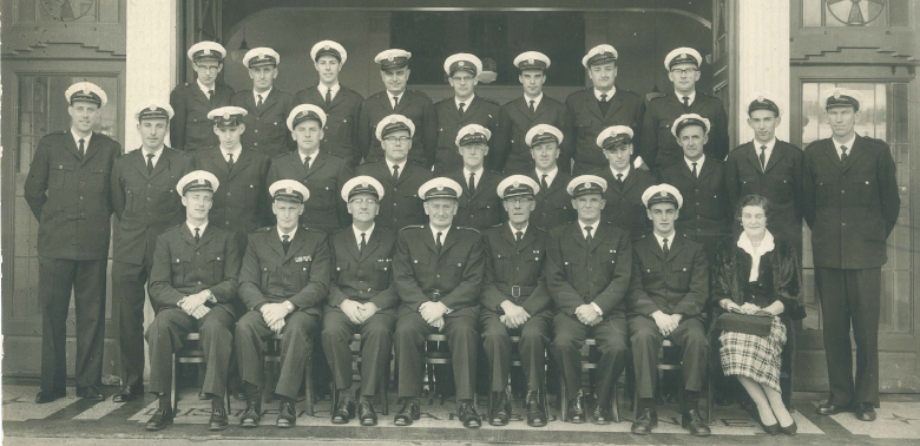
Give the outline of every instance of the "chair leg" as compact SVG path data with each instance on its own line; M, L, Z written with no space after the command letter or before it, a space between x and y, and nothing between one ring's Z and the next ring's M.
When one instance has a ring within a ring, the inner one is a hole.
M707 410L706 423L711 426L713 419L712 421L713 398L714 398L713 389L712 376L710 372L707 376Z
M176 355L174 353L172 356L172 362L171 373L172 377L171 382L171 388L170 395L173 407L173 413L177 413L177 381L177 369Z
M612 415L615 422L619 423L620 419L619 417L618 404L618 385L616 381L614 381L612 391L613 391L612 400Z
M566 422L567 420L567 390L565 380L565 376L560 376L560 393L559 400L560 398L561 417L561 421Z
M306 413L311 416L315 415L314 406L314 396L312 374L312 354L307 357L305 371L304 375L305 387Z

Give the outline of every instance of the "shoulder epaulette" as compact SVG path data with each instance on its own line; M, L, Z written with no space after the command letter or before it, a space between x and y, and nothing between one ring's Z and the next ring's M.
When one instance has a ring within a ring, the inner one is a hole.
M424 92L420 90L406 90L409 92L413 93L418 94L426 98L429 98L429 96Z
M535 228L540 231L543 232L547 232L548 230L546 229L535 225L534 228Z
M479 234L480 233L481 233L478 229L467 227L457 226L457 229L474 231L475 232Z
M499 228L503 226L505 224L503 223L497 223L499 224L492 225L491 228Z
M408 225L401 228L400 227L400 231L402 231L408 229L420 229L425 227L425 225Z
M252 233L260 233L272 231L271 230L275 227L271 226L266 226L268 227L263 227L253 230Z

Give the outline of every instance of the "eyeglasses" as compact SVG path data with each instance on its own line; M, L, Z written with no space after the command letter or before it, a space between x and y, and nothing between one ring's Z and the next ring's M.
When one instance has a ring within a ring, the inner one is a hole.
M671 72L675 74L683 76L684 75L689 75L694 73L698 71L697 69L693 68L689 68L687 69L672 69Z
M509 198L504 201L506 202L515 205L526 204L531 203L535 201L534 198L530 197L512 197L514 198Z
M358 205L366 205L377 204L378 200L371 198L356 198L349 200L350 205L351 204Z
M391 144L399 142L400 143L405 143L411 139L411 138L405 136L397 137L391 136L387 136L389 137L384 137L383 140Z

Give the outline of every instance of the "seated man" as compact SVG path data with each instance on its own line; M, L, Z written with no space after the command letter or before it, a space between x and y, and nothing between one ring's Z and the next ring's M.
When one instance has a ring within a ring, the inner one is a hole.
M310 360L313 338L319 334L322 315L322 306L328 296L330 257L326 234L322 231L298 226L298 221L310 194L305 185L293 180L279 180L268 188L273 200L272 208L277 220L276 226L258 229L250 235L240 274L240 297L249 311L237 322L235 344L247 405L239 420L242 427L258 427L261 417L261 399L262 367L265 341L275 335L281 335L281 351L280 376L274 392L280 397L280 407L276 426L283 428L293 427L296 423L295 399L304 380L305 364Z
M212 412L209 423L210 431L219 431L227 428L228 420L224 400L233 345L232 327L238 313L237 280L240 264L240 257L235 233L210 224L208 217L213 197L219 186L219 180L209 172L198 170L187 174L180 179L176 188L186 209L186 222L168 230L158 237L151 271L149 293L151 302L157 313L146 333L150 358L150 390L159 396L159 407L146 425L147 431L158 431L170 424L175 416L170 399L171 389L173 354L182 347L182 339L191 332L200 332L200 345L205 357L206 369L202 392L211 396Z
M353 384L351 340L355 333L361 333L361 372L360 399L357 412L361 425L374 426L378 423L373 403L379 378L388 372L398 298L391 282L392 260L396 239L392 232L376 226L375 221L379 208L379 201L384 195L384 187L372 177L360 176L347 181L342 188L341 197L346 202L353 221L351 226L334 234L330 242L334 261L328 303L324 313L322 339L323 348L335 381L338 402L332 412L332 424L346 424L356 415Z
M492 405L489 416L489 423L494 426L506 426L511 418L512 410L509 382L509 372L511 365L511 335L521 336L518 347L527 384L527 424L535 428L545 426L547 422L545 395L541 395L544 379L545 353L550 337L552 321L552 302L546 289L542 274L547 234L543 229L530 224L530 216L535 206L534 195L540 192L540 187L532 178L522 175L513 175L500 182L497 191L502 200L510 221L484 231L486 265L482 296L483 307L480 317L485 348L491 371Z
M551 348L569 391L567 405L568 421L583 424L586 420L585 396L581 386L582 368L581 350L587 337L595 338L601 355L598 364L595 391L597 402L593 416L595 424L609 424L613 386L626 364L627 345L625 311L625 300L631 272L631 243L627 232L601 220L601 212L605 206L604 195L607 185L604 179L591 175L583 175L573 179L566 187L579 218L575 221L558 226L550 231L546 246L547 258L545 274L547 288L558 310L553 322L555 333Z
M630 288L628 324L639 400L638 415L631 428L634 434L647 435L658 425L654 400L659 350L663 339L668 338L683 351L682 372L685 389L681 425L695 436L709 436L710 430L697 411L698 395L704 383L709 349L702 311L709 297L708 263L703 245L684 236L676 236L674 225L683 201L681 194L672 185L663 184L649 187L643 194L642 199L648 210L648 217L653 223L653 235L640 237L633 245L633 269Z
M428 181L419 188L418 195L425 200L424 207L429 219L429 225L410 225L399 231L393 265L395 287L401 300L394 341L399 373L399 397L403 399L403 405L394 420L397 426L407 426L420 417L421 374L423 362L425 336L439 332L446 333L452 358L460 420L465 427L476 428L481 427L481 419L473 403L479 339L477 324L479 313L478 297L480 293L484 267L484 259L482 237L478 230L455 226L453 220L458 208L458 199L462 193L461 186L449 178L439 177Z

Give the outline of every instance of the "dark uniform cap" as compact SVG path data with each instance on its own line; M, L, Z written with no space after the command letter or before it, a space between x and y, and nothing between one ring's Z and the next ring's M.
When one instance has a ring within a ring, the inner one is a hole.
M329 40L325 40L315 44L311 50L311 57L315 62L322 56L331 56L337 59L343 65L347 59L347 51L339 43Z
M381 141L388 135L400 131L408 131L411 139L415 132L415 125L411 120L402 115L394 114L383 118L377 126L375 130L376 135L379 141Z
M525 175L512 175L501 181L497 187L497 194L502 200L520 196L525 196L534 197L540 190L540 186L531 178Z
M546 70L550 65L550 59L545 54L534 51L527 51L519 55L514 59L513 63L520 71L531 70Z
M607 183L605 179L594 175L581 175L571 180L567 186L567 191L574 199L584 195L593 194L599 194L603 196L607 188Z
M702 64L702 57L698 51L692 48L686 47L682 47L671 51L666 57L664 63L666 69L671 70L673 66L681 64L692 64L698 67Z
M706 118L694 113L684 114L677 118L672 125L672 135L678 138L681 130L689 126L699 126L703 128L706 135L708 135L711 127L710 121Z
M386 190L379 181L372 177L364 175L355 177L349 180L342 186L341 195L342 199L347 202L355 195L364 194L369 194L373 196L378 200L382 199Z
M475 124L469 124L460 129L455 139L455 143L458 147L466 145L477 144L487 144L491 137L491 131L481 125Z
M557 128L548 124L539 124L532 127L525 135L525 142L532 148L544 143L551 142L555 142L560 145L563 140L563 133Z
M320 129L325 127L327 116L321 108L312 104L301 104L294 108L289 114L287 121L287 126L290 131L293 132L297 125L302 122L309 120L314 120L320 123Z
M776 116L780 115L779 107L775 102L762 96L761 95L749 104L748 111L749 116L753 112L757 110L766 110L774 112Z
M187 54L188 58L194 62L199 60L210 59L221 61L226 56L226 51L224 47L216 42L208 41L203 41L195 44L188 50Z
M226 106L224 107L216 108L208 113L207 117L213 121L215 126L224 127L237 126L242 123L242 118L249 113L243 108L235 106Z
M594 46L583 58L582 63L585 68L590 68L591 66L604 64L617 61L618 55L617 51L613 46L606 44Z
M408 62L411 57L411 53L401 49L388 49L377 54L374 60L376 63L380 64L381 71L385 71L403 68L408 66Z
M145 119L172 119L174 112L171 106L167 103L162 103L158 101L151 101L142 105L136 110L134 115L136 120L139 122Z
M309 190L301 183L294 180L286 179L276 181L269 187L269 191L274 200L286 201L301 204L309 199L310 195Z
M448 57L445 61L444 65L444 69L447 75L451 76L457 71L466 71L475 77L482 72L482 62L477 56L467 53L458 53Z
M608 127L602 131L601 131L596 140L596 144L604 150L614 150L619 147L631 144L634 133L632 129L627 126L618 125Z
M683 198L678 189L669 184L663 183L661 184L651 186L644 191L641 198L647 209L650 209L654 204L663 203L671 203L675 205L677 209L682 208Z
M219 186L219 181L216 176L210 172L202 170L196 170L185 175L177 182L176 190L183 196L190 191L205 190L215 193Z
M266 65L277 66L280 62L280 56L277 52L270 48L264 47L260 47L258 48L254 48L247 52L243 59L242 63L250 68Z
M855 111L859 111L860 107L859 94L852 90L836 89L827 93L825 109L827 110L832 108L843 107L853 107Z

